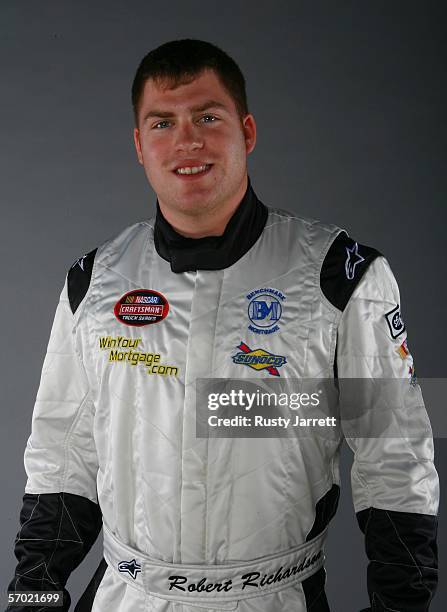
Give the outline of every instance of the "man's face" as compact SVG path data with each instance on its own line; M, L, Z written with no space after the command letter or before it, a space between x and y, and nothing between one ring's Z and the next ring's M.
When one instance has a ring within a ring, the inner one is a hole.
M139 111L138 126L134 131L134 139L139 161L144 167L148 180L156 193L161 207L173 215L180 213L194 216L207 212L211 213L236 198L245 184L247 168L246 159L255 146L256 130L254 119L250 114L241 120L233 100L212 70L205 70L189 83L168 90L165 83L158 83L151 79L145 83Z

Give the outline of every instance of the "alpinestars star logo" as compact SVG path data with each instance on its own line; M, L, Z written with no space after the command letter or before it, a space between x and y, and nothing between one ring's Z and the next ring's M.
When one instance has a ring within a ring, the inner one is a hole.
M78 259L72 266L73 269L78 264L82 271L84 271L84 260L86 256L87 255L84 255Z
M345 268L346 276L348 280L353 280L355 273L355 269L357 265L366 260L358 253L358 244L359 243L355 242L352 248L346 247L347 257L345 264Z
M141 564L137 563L135 559L130 560L132 561L122 561L118 563L118 570L122 573L128 573L135 580L137 576L138 572L141 572Z

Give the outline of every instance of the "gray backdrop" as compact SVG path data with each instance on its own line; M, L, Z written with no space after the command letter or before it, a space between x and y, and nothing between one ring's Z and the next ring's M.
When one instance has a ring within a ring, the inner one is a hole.
M13 544L24 485L23 450L30 431L30 419L53 315L67 269L75 259L127 225L153 214L155 198L135 157L131 136L130 85L139 60L150 49L172 38L197 37L216 43L233 55L246 75L250 108L258 122L258 144L250 160L250 173L257 195L265 202L346 227L357 240L374 246L387 256L399 281L411 348L420 377L445 377L445 236L446 86L446 6L445 2L357 1L301 1L183 2L52 0L2 0L0 11L1 114L1 264L3 283L1 310L3 349L1 353L2 396L1 465L0 582L5 589L14 569ZM342 461L344 484L341 506L331 528L328 549L328 591L334 612L356 612L367 604L362 534L357 526L350 497L349 452L345 450ZM68 584L75 601L87 582L100 557L99 541ZM431 611L446 610L447 590L443 576ZM437 466L445 481L446 440L436 440ZM440 522L441 561L445 558L445 526Z

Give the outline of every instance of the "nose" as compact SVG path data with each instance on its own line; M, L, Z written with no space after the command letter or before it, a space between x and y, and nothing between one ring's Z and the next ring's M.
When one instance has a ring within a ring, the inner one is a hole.
M200 132L200 128L192 121L184 121L178 123L176 133L175 146L178 151L190 151L202 149L204 144L203 137Z

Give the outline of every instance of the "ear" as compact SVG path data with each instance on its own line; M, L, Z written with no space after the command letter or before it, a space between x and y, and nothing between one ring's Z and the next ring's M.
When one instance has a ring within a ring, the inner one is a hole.
M140 135L139 130L138 128L134 128L133 134L134 138L134 143L139 163L143 166L143 159L140 140Z
M244 117L243 122L242 121L244 133L246 145L246 150L247 154L251 153L255 147L256 143L256 123L253 114L249 114Z

